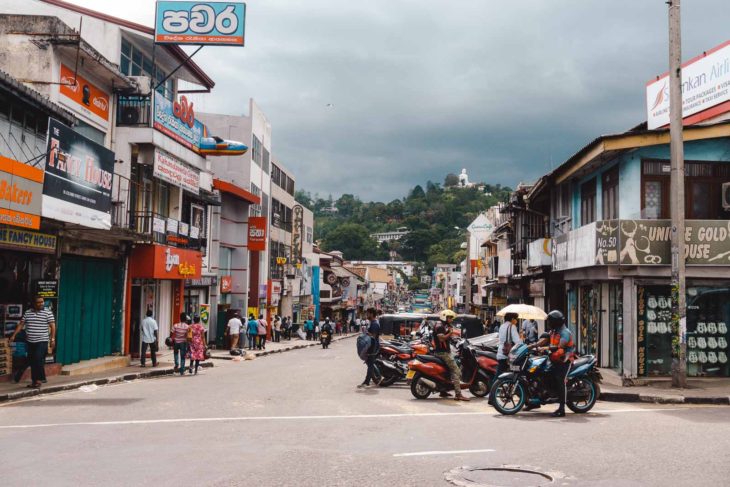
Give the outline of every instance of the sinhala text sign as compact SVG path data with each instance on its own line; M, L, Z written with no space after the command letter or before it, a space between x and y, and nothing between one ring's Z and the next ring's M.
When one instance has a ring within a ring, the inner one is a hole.
M49 119L46 168L43 189L42 216L65 222L73 223L93 228L111 229L111 193L114 168L114 153L108 149L77 133L57 120Z
M245 38L245 24L246 4L237 2L205 2L183 1L158 1L156 5L155 42L160 44L228 45L243 46Z

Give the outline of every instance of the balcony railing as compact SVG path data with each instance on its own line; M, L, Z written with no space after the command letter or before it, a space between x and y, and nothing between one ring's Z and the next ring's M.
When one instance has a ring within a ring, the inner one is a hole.
M148 127L151 125L152 113L152 98L149 96L127 96L119 95L117 101L117 126L127 126Z

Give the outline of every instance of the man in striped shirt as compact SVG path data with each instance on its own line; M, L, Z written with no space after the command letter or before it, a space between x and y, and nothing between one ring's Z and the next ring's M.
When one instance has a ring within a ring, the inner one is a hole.
M37 295L34 301L34 307L27 310L10 338L10 342L14 341L17 334L24 329L26 333L27 348L27 352L31 368L32 383L27 387L34 388L40 388L42 382L46 381L45 371L44 367L46 354L49 349L55 348L55 337L56 333L55 320L50 310L44 308L44 299Z

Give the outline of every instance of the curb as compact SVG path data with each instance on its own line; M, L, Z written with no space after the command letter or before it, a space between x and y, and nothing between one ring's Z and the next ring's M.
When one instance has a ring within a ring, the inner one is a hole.
M255 358L261 357L269 355L298 349L302 349L315 346L319 346L321 344L318 342L313 342L304 344L294 345L285 348L274 350L258 352L254 352L253 354ZM211 356L211 359L220 360L232 360L237 356L224 355L219 356ZM356 336L356 334L346 336L342 337L337 337L333 338L333 342L342 340Z
M99 386L118 383L126 381L131 381L159 377L169 375L173 375L175 369L171 368L157 369L143 372L133 373L110 377L95 379L61 385L43 387L39 389L32 389L22 390L4 394L0 394L0 403L10 402L32 397L74 390L87 385L95 385ZM204 362L199 365L203 368L210 368L215 366L212 362Z
M663 404L684 404L707 405L730 405L730 396L709 396L705 397L699 396L666 396L647 394L616 392L602 392L600 396L600 400L611 402L633 402Z

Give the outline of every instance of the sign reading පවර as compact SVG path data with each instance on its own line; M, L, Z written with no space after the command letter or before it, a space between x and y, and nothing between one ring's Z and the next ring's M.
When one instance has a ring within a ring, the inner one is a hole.
M155 42L159 44L229 45L243 46L245 37L245 26L246 4L239 2L202 2L180 1L158 1L156 5Z

